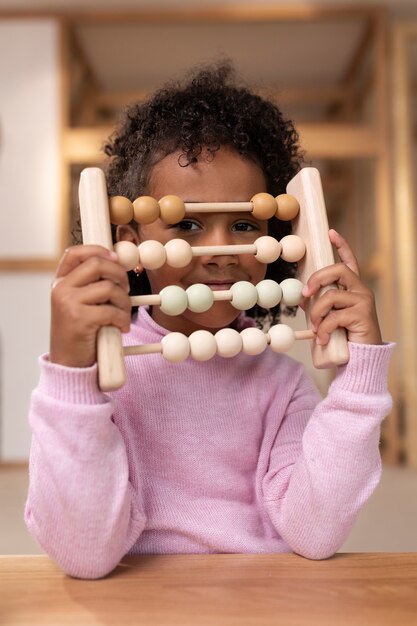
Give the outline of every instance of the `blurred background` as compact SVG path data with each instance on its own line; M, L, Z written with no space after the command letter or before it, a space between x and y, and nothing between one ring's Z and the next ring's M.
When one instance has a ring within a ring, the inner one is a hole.
M48 350L50 286L60 254L71 242L71 231L78 216L77 186L82 168L105 163L101 148L127 103L141 99L165 81L180 76L198 63L230 58L242 79L277 102L297 126L308 165L320 168L330 223L348 237L360 260L364 279L376 293L384 340L398 343L389 378L395 407L383 426L381 446L384 468L381 484L364 509L343 551L417 551L417 389L416 256L417 94L417 8L415 0L387 0L362 2L270 1L261 5L252 1L143 0L105 0L31 0L0 0L0 539L0 553L33 553L41 551L25 532L22 517L27 485L27 463L31 439L26 417L30 395L38 380L38 356ZM294 357L304 361L321 390L325 392L333 373L312 371L308 346L295 350ZM300 317L293 323L301 328L304 322Z

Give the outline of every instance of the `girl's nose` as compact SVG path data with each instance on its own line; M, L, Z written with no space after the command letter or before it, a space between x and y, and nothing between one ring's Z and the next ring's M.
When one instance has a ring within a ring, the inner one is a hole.
M230 246L236 243L230 230L231 229L218 227L208 231L204 241L200 245L209 246ZM231 253L221 255L209 254L202 257L202 262L206 265L210 264L222 268L232 265L238 264L239 260L237 255Z

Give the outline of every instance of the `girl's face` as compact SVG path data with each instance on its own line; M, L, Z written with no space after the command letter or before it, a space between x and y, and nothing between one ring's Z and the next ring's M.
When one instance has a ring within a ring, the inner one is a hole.
M206 148L196 163L183 167L178 164L179 152L168 155L155 165L151 173L148 194L158 199L167 194L177 195L185 202L249 201L256 193L266 191L266 182L262 171L257 165L230 149L223 147L209 160ZM267 234L267 221L255 219L251 213L190 213L178 224L168 225L159 220L151 224L138 227L140 241L152 239L164 244L174 238L183 238L192 246L251 244L260 236ZM172 268L166 264L158 270L146 270L154 294L169 285L177 285L185 289L195 283L204 283L214 290L229 289L233 283L242 280L256 284L265 277L266 266L255 259L254 255L225 255L217 256L208 254L200 257L193 257L192 261L186 268ZM165 314L156 306L152 308L152 317L160 325L171 331L178 331L187 335L198 329L216 330L230 325L240 313L228 302L216 302L206 313L193 313L187 309L181 316L170 316Z

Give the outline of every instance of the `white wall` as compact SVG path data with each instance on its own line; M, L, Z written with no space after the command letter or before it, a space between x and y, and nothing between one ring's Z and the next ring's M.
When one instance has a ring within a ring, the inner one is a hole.
M4 20L0 21L0 258L55 258L58 253L60 167L59 134L59 96L58 29L53 20ZM49 330L49 289L52 273L17 272L13 273L0 273L0 460L18 460L27 458L29 447L29 432L26 417L30 393L38 378L37 355L47 350Z

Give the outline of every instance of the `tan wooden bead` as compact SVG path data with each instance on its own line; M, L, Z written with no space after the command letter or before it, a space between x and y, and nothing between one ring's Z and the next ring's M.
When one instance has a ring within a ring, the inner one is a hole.
M266 220L274 216L277 211L277 202L275 198L271 195L267 193L262 192L254 195L251 199L253 206L252 214L255 218L259 219Z
M175 224L179 222L184 218L185 214L185 205L183 201L178 196L172 195L166 195L159 200L160 216L161 220L167 224Z
M300 208L299 204L296 198L288 194L279 194L275 199L278 207L275 214L277 218L283 221L289 221L293 219L298 215Z
M139 196L133 203L134 217L135 221L141 224L148 224L152 223L158 219L160 215L160 211L159 204L156 199L149 196Z
M109 208L110 222L116 225L125 225L129 223L133 218L134 211L132 202L127 198L123 196L114 196L109 199Z

